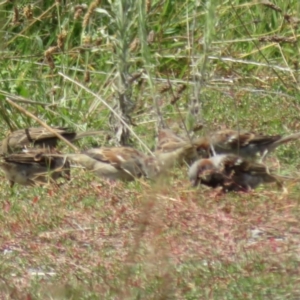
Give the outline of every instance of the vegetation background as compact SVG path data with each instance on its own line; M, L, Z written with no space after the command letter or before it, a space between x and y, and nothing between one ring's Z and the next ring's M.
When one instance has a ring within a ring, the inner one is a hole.
M1 55L0 60L0 125L2 138L11 130L40 124L6 100L11 100L49 125L71 127L77 130L103 129L103 136L82 140L80 148L130 143L144 151L153 147L156 127L161 123L160 112L168 126L182 135L202 127L197 136L219 128L240 128L268 134L286 134L300 130L299 63L300 4L298 0L281 1L203 0L186 1L172 0L58 1L1 1L0 6ZM289 194L283 194L272 186L261 188L249 194L229 194L219 197L206 188L192 189L186 175L186 169L176 170L171 178L160 185L142 181L126 184L120 183L110 186L104 181L80 170L74 170L72 182L60 189L18 187L12 193L4 179L1 184L0 239L1 299L269 299L300 299L299 273L300 217L298 178L299 158L299 142L280 147L267 163L278 168L279 172L296 179L286 183ZM120 119L129 124L129 130Z

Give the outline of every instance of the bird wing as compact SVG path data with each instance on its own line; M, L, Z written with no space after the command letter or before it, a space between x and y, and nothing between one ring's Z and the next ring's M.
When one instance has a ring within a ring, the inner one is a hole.
M38 127L34 128L29 128L25 129L17 130L9 134L1 143L2 153L8 153L15 149L21 148L28 145L32 144L37 145L41 145L56 146L58 138L54 133L49 131L43 127ZM53 127L52 129L59 134L68 139L73 139L76 135L76 133L68 128L58 127Z
M212 145L217 145L226 149L236 149L240 148L245 147L251 144L262 145L267 145L272 143L280 139L281 137L280 135L270 136L262 135L258 135L254 133L250 132L243 131L227 130L219 131L212 135L211 139Z
M122 170L133 175L135 177L139 177L145 175L144 160L146 156L142 153L136 149L129 147L118 147L108 148L102 147L104 148L94 148L83 152L83 154L87 155L92 158L100 162L104 163L109 164L117 169Z
M181 148L188 144L187 143L186 141L176 141L169 139L171 140L165 140L157 145L155 153L156 152L169 152L176 151L176 150Z
M35 128L28 128L15 131L10 134L10 139L18 139L19 143L23 143L34 142L38 140L41 140L56 137L54 133L50 131L43 127L37 127ZM61 135L74 135L75 133L73 130L72 132L70 128L56 127L51 128L57 133Z
M229 155L224 158L223 167L224 165L224 172L228 179L232 179L239 184L243 184L247 185L247 182L251 184L248 184L252 187L254 187L261 182L279 182L279 177L273 174L272 175L272 170L270 170L263 164L247 160L235 155ZM251 182L254 182L253 186L252 186Z
M94 148L87 150L83 152L82 153L87 155L91 157L96 160L114 165L117 167L126 161L133 160L137 158L142 158L144 155L139 151L133 148L127 147L116 147L108 148L105 147L101 148Z
M65 158L57 156L54 154L59 154L59 152L55 151L57 153L53 153L53 150L41 149L26 149L25 152L11 154L3 157L4 161L9 163L24 164L41 165L39 166L47 168L53 170L54 170L58 168L62 168L63 166L68 167L69 167L69 163L67 162Z

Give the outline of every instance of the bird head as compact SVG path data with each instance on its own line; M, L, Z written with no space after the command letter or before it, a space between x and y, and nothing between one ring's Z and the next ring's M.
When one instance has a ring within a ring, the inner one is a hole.
M216 167L210 159L201 159L197 161L190 167L188 174L189 178L195 187L198 183L203 182L209 182L214 174L218 171Z

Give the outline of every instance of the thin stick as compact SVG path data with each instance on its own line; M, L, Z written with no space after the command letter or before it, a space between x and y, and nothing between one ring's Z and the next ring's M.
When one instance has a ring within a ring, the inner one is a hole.
M8 98L4 99L10 104L16 108L22 113L23 113L36 121L43 127L47 129L48 131L52 133L57 137L64 142L75 151L79 151L79 149L62 136L49 126L34 115Z

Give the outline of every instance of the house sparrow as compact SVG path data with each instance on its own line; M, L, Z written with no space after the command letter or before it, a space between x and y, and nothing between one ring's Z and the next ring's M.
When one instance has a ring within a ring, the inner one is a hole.
M232 154L221 154L196 161L189 169L188 175L194 186L196 186L200 183L213 188L222 187L223 191L248 191L255 188L262 183L267 183L276 182L278 186L282 186L278 176L270 174L268 169L265 165L258 163L249 161L239 156Z
M149 167L153 161L141 152L131 147L114 147L110 148L104 147L102 148L95 148L84 151L80 154L67 154L66 157L72 162L80 165L94 172L98 176L114 180L118 179L125 181L130 181L143 176L147 177L148 171L146 165L146 160ZM152 169L155 169L153 165Z
M188 139L182 138L178 136L168 129L160 129L158 133L156 148L154 153L158 160L163 161L168 157L168 159L172 159L175 163L176 162L182 163L184 161L188 163L192 162L198 158L196 147L194 147Z
M28 185L32 186L49 183L54 181L61 177L70 178L70 169L69 162L65 158L56 156L58 152L50 149L26 149L22 152L8 155L3 157L4 161L0 163L0 168L4 171L6 178L9 180L11 188L16 183L23 185Z
M164 129L159 129L157 137L157 141L156 150L158 150L165 144L171 142L175 143L179 143L187 141L187 139L185 138L180 137L173 132L173 131L169 129L163 128Z
M56 135L46 129L42 127L37 127L35 128L30 128L17 130L9 134L5 139L0 142L0 153L4 154L7 153L11 153L17 150L21 150L25 146L52 147L56 147L59 139ZM53 127L52 129L65 138L70 141L74 141L84 137L89 136L96 134L99 134L100 131L90 131L79 133L72 131L67 128Z
M279 146L288 142L300 139L300 132L283 137L279 135L272 136L260 135L249 132L241 131L229 130L227 129L225 130L218 131L212 134L208 137L199 138L199 139L193 142L199 154L202 150L207 154L213 155L218 154L228 154L230 153L242 156L243 157L254 160L261 156L261 162L265 157L265 156Z

